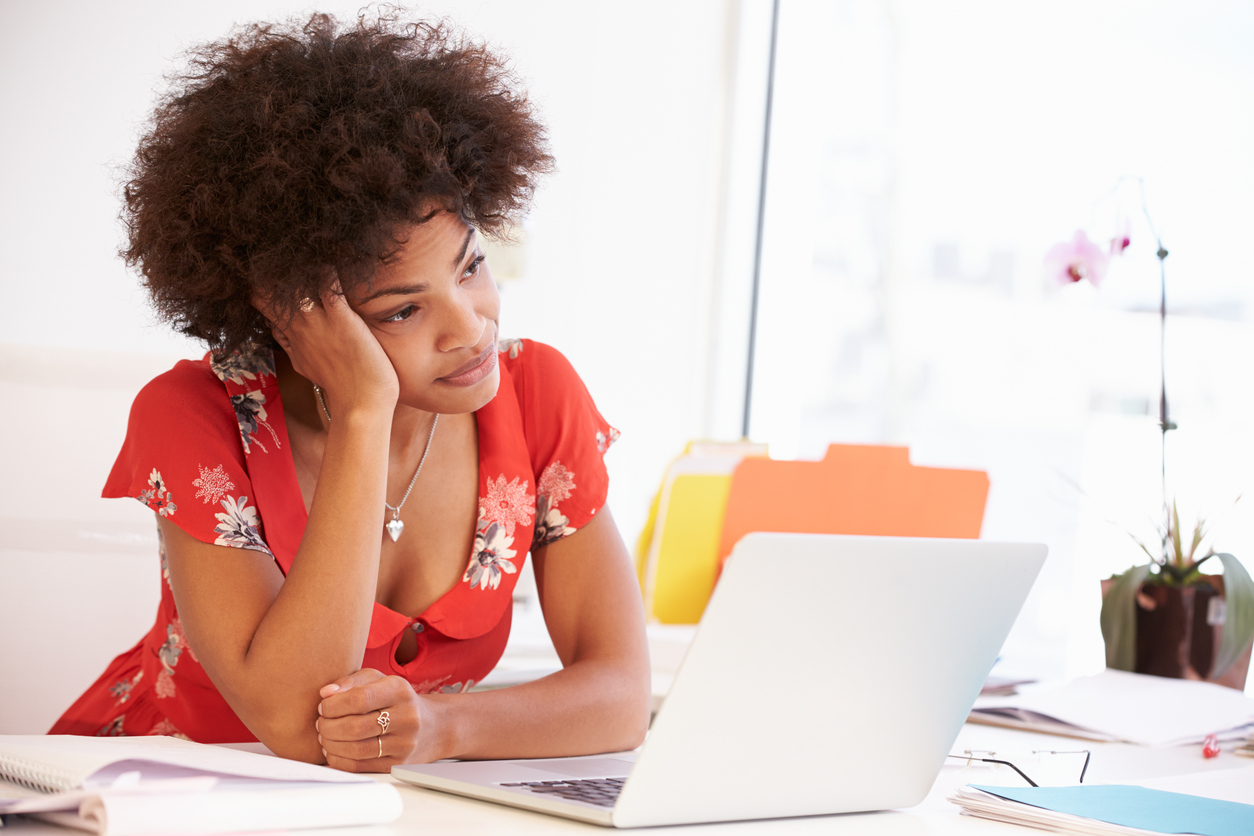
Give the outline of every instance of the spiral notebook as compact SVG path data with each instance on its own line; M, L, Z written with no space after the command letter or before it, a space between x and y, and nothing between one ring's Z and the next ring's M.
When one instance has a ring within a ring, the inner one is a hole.
M328 768L230 748L200 744L169 737L102 738L71 736L0 736L0 814L28 815L107 836L142 836L159 833L219 833L387 823L401 816L401 799L393 786Z

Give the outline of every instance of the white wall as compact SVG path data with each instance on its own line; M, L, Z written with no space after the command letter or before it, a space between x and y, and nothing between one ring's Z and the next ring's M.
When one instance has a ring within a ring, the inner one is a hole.
M115 255L122 240L117 197L120 166L126 163L161 80L187 45L222 36L236 22L304 14L303 4L273 0L138 0L104 3L71 0L61 3L0 3L0 193L0 345L0 391L6 406L0 445L0 529L15 545L0 552L0 632L26 636L0 650L0 732L41 731L113 655L133 643L152 611L144 578L156 576L147 542L148 521L137 504L97 498L124 431L126 404L145 379L177 358L203 351L151 319L136 281ZM543 185L529 221L525 275L504 288L503 334L550 341L569 356L623 439L610 455L612 507L628 541L634 540L666 461L704 428L721 192L738 9L737 0L648 0L630 5L542 0L445 0L423 4L424 12L446 15L509 53L549 127L559 172ZM68 354L30 348L100 349L99 366L63 382ZM33 705L21 671L53 677L64 697ZM92 563L91 537L113 537L111 550ZM34 623L58 597L63 600L50 628ZM339 0L321 9L351 16L360 4ZM41 541L59 532L65 542L54 548ZM7 710L21 699L28 712Z

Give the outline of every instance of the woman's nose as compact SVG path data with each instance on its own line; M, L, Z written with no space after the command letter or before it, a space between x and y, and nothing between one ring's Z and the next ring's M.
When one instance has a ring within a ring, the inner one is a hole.
M459 298L452 300L448 306L441 334L437 343L437 348L442 351L448 351L466 347L474 347L478 345L487 323L487 319L480 316L476 308L471 294L459 294Z

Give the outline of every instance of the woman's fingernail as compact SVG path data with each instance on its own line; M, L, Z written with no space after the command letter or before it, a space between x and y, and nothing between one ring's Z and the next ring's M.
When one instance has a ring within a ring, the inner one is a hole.
M320 745L323 743L322 735L318 734L317 738Z
M324 696L332 694L340 690L340 686L337 684L330 684L321 689L320 693Z
M319 703L318 708L318 712L321 717L322 714L322 707L321 703Z
M327 757L327 751L324 749L322 749L322 754L324 755L324 759L328 758Z

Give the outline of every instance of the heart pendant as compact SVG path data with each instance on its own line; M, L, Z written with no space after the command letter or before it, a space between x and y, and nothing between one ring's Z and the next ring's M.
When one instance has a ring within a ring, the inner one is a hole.
M397 541L403 532L404 524L400 519L392 519L387 522L385 526L388 534L393 542Z

